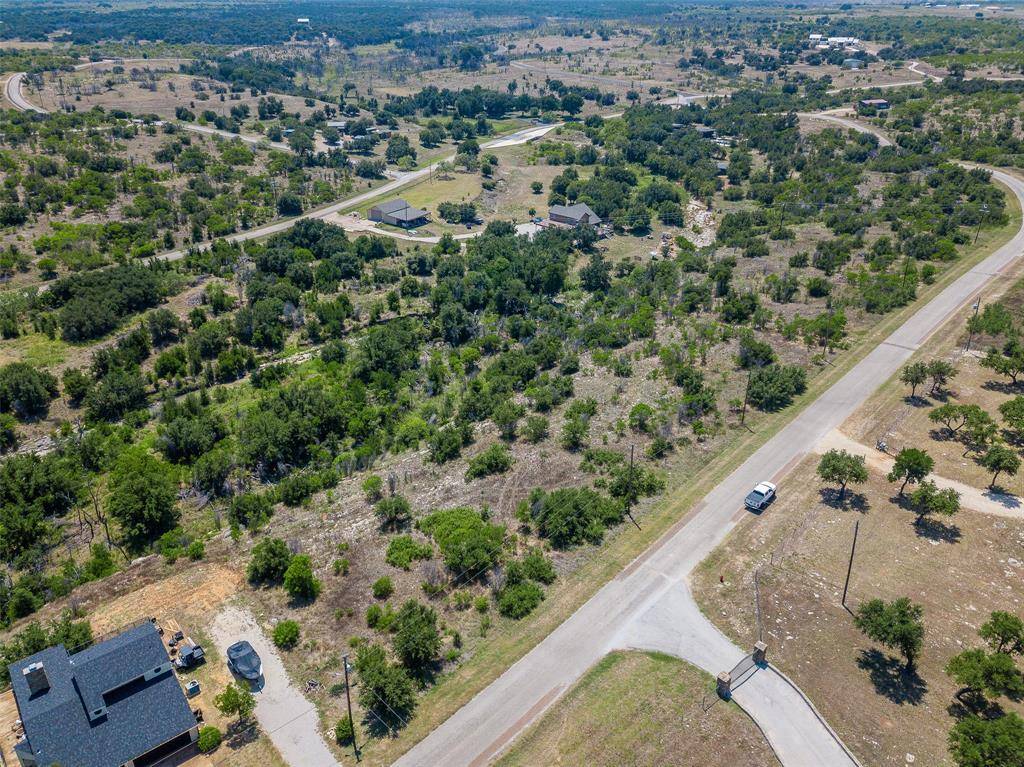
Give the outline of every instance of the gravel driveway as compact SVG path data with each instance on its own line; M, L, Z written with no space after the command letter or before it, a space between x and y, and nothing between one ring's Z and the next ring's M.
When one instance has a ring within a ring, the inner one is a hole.
M319 718L315 708L291 682L278 653L249 612L237 607L229 606L222 610L213 623L211 633L222 657L226 658L226 649L235 642L244 639L250 642L261 658L263 667L263 686L255 694L257 703L255 713L261 727L270 738L283 759L292 767L341 767L329 749L319 730Z

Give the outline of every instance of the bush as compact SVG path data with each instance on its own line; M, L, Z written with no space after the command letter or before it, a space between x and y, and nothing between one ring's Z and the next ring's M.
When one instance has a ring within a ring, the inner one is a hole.
M223 736L217 727L207 725L200 728L197 740L197 746L200 752L205 753L209 753L215 750L220 744Z
M527 417L523 433L524 438L531 444L535 444L541 441L547 437L549 432L549 423L547 418L537 415Z
M395 633L393 644L396 653L404 665L411 670L420 670L436 658L440 649L441 639L437 627L437 616L434 610L412 599L404 603L396 615L393 626Z
M368 503L374 503L381 499L383 492L383 481L381 477L377 475L370 475L362 482L362 489Z
M763 411L775 411L790 405L793 397L806 391L806 373L801 367L794 365L773 365L756 371L751 374L749 385L749 401Z
M205 555L205 546L202 540L197 539L191 542L186 549L186 554L191 560L196 561L203 559Z
M293 556L284 575L284 587L291 598L298 600L314 600L319 595L321 588L321 583L313 574L311 559L308 555L301 554Z
M379 500L374 509L375 513L379 520L382 528L387 529L396 529L405 525L411 517L411 505L401 494Z
M347 745L353 742L355 737L355 728L351 718L346 713L337 723L335 729L335 738L338 744L343 745Z
M437 511L419 520L419 528L436 541L441 550L446 566L453 572L477 576L495 564L500 553L505 531L504 526L488 524L480 513L467 506Z
M394 587L390 578L386 576L380 578L372 584L372 594L377 599L386 599L391 596L394 591Z
M298 643L300 636L300 628L298 623L293 620L283 620L276 625L273 630L272 637L274 644L278 647L284 649L291 649Z
M229 517L231 521L253 530L258 529L273 515L273 503L264 495L253 493L247 493L233 497L229 511Z
M535 548L529 551L522 561L523 571L527 578L541 583L548 584L552 583L556 579L556 574L553 566L550 560L546 558L539 549Z
M282 581L288 569L292 559L292 555L284 541L277 538L268 538L257 543L253 550L247 571L248 579L254 583L278 583Z
M539 535L549 539L556 548L565 548L587 542L599 543L607 527L621 522L623 515L622 505L589 488L564 488L533 498L535 510L533 515Z
M514 460L509 450L504 444L494 443L482 452L469 460L469 465L466 475L466 481L495 474L500 474L509 470L513 464Z
M0 412L12 412L19 418L24 419L45 416L48 410L49 404L58 394L57 380L48 372L37 369L28 363L14 362L0 368Z
M386 555L386 562L391 565L408 571L413 560L428 559L433 555L433 549L429 544L419 543L410 536L402 535L392 539L389 543Z
M501 615L515 619L520 619L526 616L536 608L544 598L543 590L533 582L525 581L508 586L500 591L498 598L498 609Z

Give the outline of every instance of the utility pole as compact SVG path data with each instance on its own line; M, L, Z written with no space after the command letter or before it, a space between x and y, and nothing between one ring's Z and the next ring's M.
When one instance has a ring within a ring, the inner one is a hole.
M745 426L745 416L748 402L749 390L751 379L751 371L748 369L748 377L745 388L743 404L742 408L740 424Z
M856 545L859 532L859 519L855 521L854 535L849 559L848 568L844 585L842 600L842 605L849 613L849 609L846 605L846 601L849 583L851 575Z
M628 476L628 483L626 501L626 514L636 527L640 530L640 526L631 514L631 508L633 497L634 469L634 453L635 445L631 445L630 454L630 460Z
M969 336L964 349L965 353L970 351L971 344L973 339L975 321L978 315L980 307L980 295L973 307L974 310L972 319L969 323Z
M972 244L976 244L980 233L980 229L983 223L987 216L989 209L987 204L983 204L980 208L982 215L979 219L974 239Z
M349 720L352 727L352 742L354 754L357 764L360 760L360 752L357 745L356 738L356 732L351 703L349 677L349 671L348 654L343 655L343 664L345 679L345 687Z

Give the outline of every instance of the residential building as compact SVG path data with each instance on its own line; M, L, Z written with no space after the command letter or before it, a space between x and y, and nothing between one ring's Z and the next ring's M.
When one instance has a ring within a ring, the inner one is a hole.
M147 767L192 744L198 738L198 726L175 673L173 665L155 625L149 621L71 655L63 645L53 646L9 666L12 688L25 735L14 748L22 767Z
M863 99L858 102L860 107L867 108L872 108L876 110L886 110L890 108L890 103L887 99L877 98L871 99Z
M369 209L368 216L370 220L405 228L415 227L426 223L428 216L427 211L409 205L405 200L399 198L375 205Z
M585 224L597 227L602 223L601 218L585 203L578 203L570 205L552 205L549 210L549 221L573 227Z

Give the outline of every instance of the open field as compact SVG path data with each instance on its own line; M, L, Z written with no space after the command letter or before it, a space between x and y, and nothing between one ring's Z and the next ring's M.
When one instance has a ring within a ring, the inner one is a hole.
M592 669L497 761L497 767L586 764L594 767L702 765L706 767L766 767L779 764L756 726L736 705L718 699L712 677L675 658L657 653L613 652Z
M770 659L801 687L865 765L901 765L909 752L923 765L949 764L945 738L953 721L949 713L958 686L942 671L949 658L964 649L980 645L975 632L993 609L1020 612L1024 599L1019 552L1024 539L1024 522L964 510L943 529L914 526L914 515L892 503L895 487L877 474L855 491L854 502L842 509L832 504L833 493L814 476L817 457L812 455L786 479L777 502L763 515L749 517L700 567L693 580L694 594L705 614L740 645L751 645L759 636L753 573L758 572L761 621ZM869 599L905 596L924 606L925 641L917 676L901 674L901 661L863 636L840 604L854 526L859 519L860 531L848 599L850 609Z

